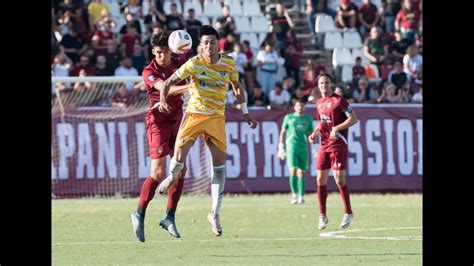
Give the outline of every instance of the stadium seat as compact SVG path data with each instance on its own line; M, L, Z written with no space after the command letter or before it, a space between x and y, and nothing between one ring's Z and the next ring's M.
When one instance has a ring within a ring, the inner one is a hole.
M192 1L194 2L184 2L184 6L183 15L187 16L188 12L189 9L192 8L195 10L195 16L201 16L203 13L202 7L200 3L198 2Z
M347 48L336 48L333 50L332 63L334 67L335 67L343 65L353 65L354 63L353 59L352 61L352 56L351 51Z
M222 7L221 3L213 2L204 2L203 7L203 14L207 15L205 16L217 17L221 16L221 9Z
M261 45L260 44L258 40L257 35L256 33L242 33L240 36L240 42L245 41L243 40L248 40L251 48L257 48ZM255 54L254 56L256 56Z
M239 16L243 15L242 4L241 6L240 2L232 2L228 4L230 9L230 12L231 16Z
M354 64L357 57L361 57L362 61L362 65L365 65L370 63L370 62L366 57L363 52L363 49L352 49L352 57Z
M172 3L176 3L177 7L177 11L182 14L183 14L181 6L182 5L178 2L180 1L165 1L163 4L163 9L165 13L165 15L167 15L171 14L171 5Z
M352 82L353 78L352 67L354 66L350 65L343 65L342 67L342 71L341 78L342 82L347 83Z
M243 1L243 14L249 16L262 16L260 5L257 1Z
M363 46L359 33L355 31L347 31L343 32L343 47L348 48L362 48Z
M251 25L250 27L253 32L265 33L268 32L268 27L269 23L267 19L263 16L252 16L251 19Z
M328 50L332 50L335 48L342 48L343 46L343 42L341 34L338 32L329 32L324 35L324 48Z
M317 15L316 13L315 32L318 33L323 33L337 31L336 26L335 28L335 23L332 17L326 14L322 13L318 13Z
M252 30L250 26L250 22L248 17L246 16L241 17L239 16L235 16L237 17L233 17L235 21L236 27L235 33L248 32L252 32Z

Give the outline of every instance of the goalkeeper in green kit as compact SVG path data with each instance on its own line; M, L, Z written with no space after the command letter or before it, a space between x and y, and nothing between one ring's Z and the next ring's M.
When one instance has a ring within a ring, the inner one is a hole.
M289 181L292 194L291 204L303 204L305 187L304 173L308 168L308 152L309 146L308 137L313 131L313 120L311 116L303 113L305 103L302 101L296 101L294 108L295 112L285 116L283 121L282 128L280 133L278 151L278 157L282 160L287 159L287 163L290 173L290 177Z

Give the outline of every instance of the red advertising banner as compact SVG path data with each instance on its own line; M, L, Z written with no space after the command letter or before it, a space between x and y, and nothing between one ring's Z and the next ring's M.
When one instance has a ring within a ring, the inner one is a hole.
M71 197L91 195L139 194L143 182L150 172L150 163L143 112L131 114L117 112L112 118L104 113L110 113L110 109L103 108L69 110L62 119L59 115L52 115L52 191L56 196ZM349 129L348 183L351 191L367 192L376 191L422 191L422 107L416 104L390 105L358 104L353 107L360 121ZM225 192L234 193L258 193L289 192L288 178L289 174L285 161L281 161L277 156L278 140L281 123L286 112L275 110L250 110L260 125L254 130L250 129L238 110L226 110L227 155ZM212 173L211 155L203 142L200 138L192 148L187 159L187 171L184 192L208 192L210 188L210 177ZM320 144L311 145L310 157L310 168L306 174L306 192L314 192L316 188L315 154ZM315 118L315 106L307 105L305 112ZM330 190L337 190L334 181L330 180L327 185Z

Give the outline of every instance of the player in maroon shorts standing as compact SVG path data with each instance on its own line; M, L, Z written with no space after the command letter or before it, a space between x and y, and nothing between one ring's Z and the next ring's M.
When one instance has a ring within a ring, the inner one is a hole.
M334 93L331 86L332 78L327 74L320 74L317 79L318 87L323 97L316 101L317 111L318 126L308 138L311 143L315 143L318 133L321 141L317 157L316 167L317 173L317 192L320 210L319 225L319 230L325 229L328 222L326 214L327 184L329 168L333 170L334 177L344 204L345 212L339 228L345 229L349 226L353 218L353 214L351 209L349 191L346 181L346 172L348 156L348 128L356 123L358 119L348 102L342 97Z
M141 191L137 210L130 215L134 232L140 242L145 242L144 229L145 212L149 202L153 199L156 189L165 176L166 166L166 156L173 153L174 145L179 127L183 114L182 108L183 102L181 94L189 87L181 84L171 87L172 95L167 102L171 106L171 110L167 113L160 113L158 108L160 99L160 95L157 84L163 82L175 72L185 61L180 62L171 57L171 52L168 46L168 34L160 33L152 36L151 40L152 52L154 56L154 60L143 70L142 74L150 101L149 102L149 109L146 115L146 124L149 149L151 160L151 169L150 174L144 182ZM180 237L175 224L175 212L182 192L186 167L184 167L177 182L168 190L168 197L166 215L160 222L160 226L162 227L175 237Z

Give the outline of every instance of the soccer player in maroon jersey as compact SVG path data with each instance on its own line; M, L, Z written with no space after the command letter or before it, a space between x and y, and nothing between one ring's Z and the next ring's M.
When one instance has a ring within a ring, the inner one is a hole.
M152 36L151 40L152 52L154 56L154 60L143 70L142 75L144 81L146 85L147 93L149 97L149 109L146 115L146 126L150 157L151 157L151 169L150 174L144 182L141 191L137 210L130 215L134 232L141 242L145 242L144 229L145 212L149 202L153 199L156 189L165 176L166 166L166 156L173 153L174 146L178 130L183 114L182 108L183 102L181 94L188 89L188 85L178 84L170 89L171 92L166 104L171 107L169 111L161 113L158 108L160 99L160 94L157 86L173 74L185 61L180 62L176 59L172 58L171 52L168 46L168 35L161 33ZM178 180L168 191L168 197L166 215L160 222L160 226L176 238L180 237L175 224L175 212L182 192L186 167L184 167L181 172Z
M319 224L319 230L325 229L328 222L326 214L327 185L329 168L333 170L334 177L344 204L345 212L339 228L345 229L349 226L353 218L353 214L351 209L349 191L346 181L346 173L348 154L348 128L356 123L358 119L348 102L342 97L334 93L332 89L332 79L330 75L324 73L319 75L317 79L318 87L323 97L316 101L317 111L318 126L308 138L311 143L315 143L318 133L321 141L317 157L316 167L317 173L317 191L320 211Z

